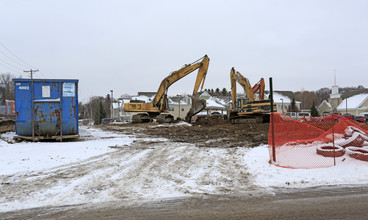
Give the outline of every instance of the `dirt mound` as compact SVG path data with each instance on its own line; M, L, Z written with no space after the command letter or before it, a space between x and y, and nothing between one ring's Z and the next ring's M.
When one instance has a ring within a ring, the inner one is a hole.
M233 125L225 121L214 118L211 120L202 121L199 125L195 124L192 125L186 124L177 125L173 124L161 125L149 123L136 125L134 124L130 124L117 127L118 126L107 126L106 128L110 130L123 130L126 132L130 130L133 133L138 130L142 133L151 137L163 137L175 142L180 142L193 143L200 147L254 147L263 144L267 144L267 138L269 123L259 124L255 123L237 124Z

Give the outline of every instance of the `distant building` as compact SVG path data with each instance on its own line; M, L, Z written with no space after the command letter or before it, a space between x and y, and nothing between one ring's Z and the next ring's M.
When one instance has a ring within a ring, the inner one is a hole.
M368 93L364 93L356 95L355 95L345 99L337 106L337 109L338 113L347 114L345 113L357 116L361 114L366 113L368 114Z
M324 116L328 115L332 113L333 113L334 110L331 104L325 100L317 107L317 110L319 114L319 115Z
M138 92L138 96L143 96L152 97L156 95L156 92Z
M175 119L179 118L184 120L191 107L191 104L189 100L192 100L187 96L183 96L185 97L179 96L175 96L177 97L173 97L169 98L168 103L169 112L174 118Z
M332 107L333 108L332 112L337 112L337 108L338 106L342 101L341 94L339 92L339 88L336 84L336 76L335 74L334 85L332 87L332 91L328 100L328 102Z
M276 105L277 109L277 113L282 113L280 114L286 113L291 106L291 104L292 100L288 97L281 94L282 93L274 92L273 95L273 99ZM301 106L301 102L299 101L295 101L295 105L296 105L299 110Z

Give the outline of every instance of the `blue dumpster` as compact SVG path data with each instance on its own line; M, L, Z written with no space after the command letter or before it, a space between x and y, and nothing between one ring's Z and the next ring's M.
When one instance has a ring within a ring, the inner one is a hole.
M78 80L66 79L13 79L15 88L15 126L16 134L15 138L37 141L41 139L55 139L61 141L68 138L79 138L78 119Z

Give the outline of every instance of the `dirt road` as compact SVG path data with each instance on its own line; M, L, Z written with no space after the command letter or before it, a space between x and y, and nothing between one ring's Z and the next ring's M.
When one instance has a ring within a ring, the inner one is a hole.
M214 219L318 219L366 219L368 212L368 186L360 186L358 187L328 187L308 188L300 190L276 190L274 195L268 195L256 196L247 194L239 195L206 195L189 198L162 200L126 206L118 202L103 203L90 205L69 206L59 207L48 207L5 213L7 219L201 219L205 220Z

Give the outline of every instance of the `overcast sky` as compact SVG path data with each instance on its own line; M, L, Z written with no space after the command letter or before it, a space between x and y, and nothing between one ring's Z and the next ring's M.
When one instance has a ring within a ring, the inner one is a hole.
M368 88L368 0L312 0L304 1L288 0L227 1L205 0L189 0L181 1L157 0L153 1L95 0L0 0L0 25L1 29L0 42L23 61L16 58L0 45L0 73L14 73L18 76L26 67L24 62L41 71L35 74L35 78L68 79L79 79L79 101L87 102L91 96L104 96L114 89L114 98L126 94L135 94L139 91L157 91L159 84L171 72L206 55L211 59L204 88L230 88L230 68L234 67L254 84L262 77L266 79L266 86L268 90L268 78L273 77L274 90L317 90L323 87L332 87L335 69L338 83L341 87L362 85ZM196 71L169 87L169 95L192 93ZM24 72L22 77L29 77Z

